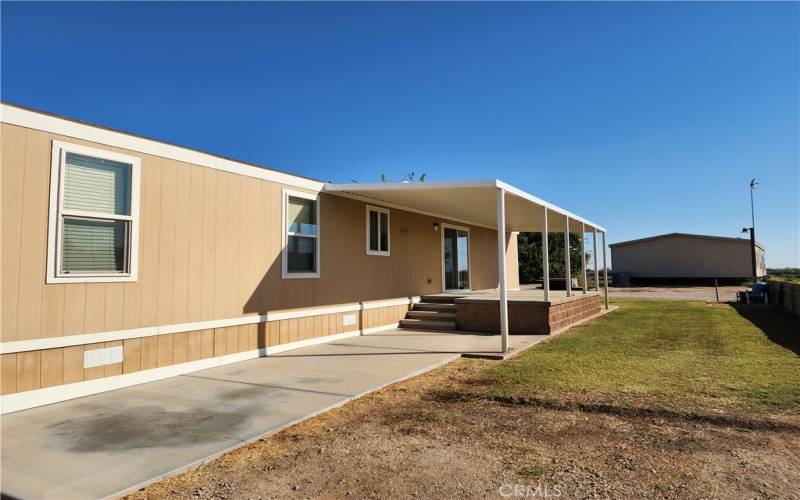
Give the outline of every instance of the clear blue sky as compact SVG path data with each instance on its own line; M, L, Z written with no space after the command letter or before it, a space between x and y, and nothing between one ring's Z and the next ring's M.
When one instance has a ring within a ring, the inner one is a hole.
M395 179L410 171L427 172L429 180L499 178L607 226L610 242L675 231L735 236L750 220L747 180L757 176L762 183L756 199L758 239L766 245L768 266L800 266L800 53L800 3L683 3L343 4L189 3L59 4L2 2L2 99L323 180L375 182L381 173Z

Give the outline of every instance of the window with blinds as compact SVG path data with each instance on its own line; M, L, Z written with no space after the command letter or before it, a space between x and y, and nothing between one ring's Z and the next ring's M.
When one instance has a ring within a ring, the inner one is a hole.
M138 183L138 175L134 177L134 167L138 168L138 161L120 161L124 156L81 146L54 143L54 149L59 148L58 164L53 166L58 178L58 189L55 226L56 232L53 278L71 282L83 277L102 281L104 277L130 277L132 260L132 232L135 220L133 201L135 179Z
M68 152L66 154L64 184L64 209L118 215L130 215L130 199L131 165L120 162L95 158Z
M75 273L123 273L127 271L126 258L126 242L129 222L84 218L64 217L63 228L62 272L66 274Z
M389 237L389 210L375 207L367 206L367 255L377 255L390 256Z
M319 248L318 213L317 199L301 193L293 194L285 192L286 238L284 252L284 277L318 277Z
M130 220L116 218L130 216L131 164L66 152L63 185L61 274L84 273L128 273L126 253Z

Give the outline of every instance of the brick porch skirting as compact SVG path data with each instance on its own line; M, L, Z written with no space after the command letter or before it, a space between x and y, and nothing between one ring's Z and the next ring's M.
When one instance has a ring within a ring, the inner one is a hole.
M582 297L578 291L578 297L571 300L554 304L534 301L508 301L509 330L510 334L547 334L568 326L600 312L600 297L598 293ZM467 331L488 332L499 332L500 328L499 313L499 301L492 300L459 299L455 301L457 306L456 317L459 329Z

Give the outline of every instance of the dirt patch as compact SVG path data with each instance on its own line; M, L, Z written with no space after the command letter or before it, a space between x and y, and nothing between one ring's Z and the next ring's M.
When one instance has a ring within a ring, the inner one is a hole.
M500 497L510 493L568 498L605 497L773 497L796 498L800 475L800 415L777 415L769 420L784 422L777 426L735 426L723 421L688 419L673 415L598 412L478 398L444 398L440 395L468 385L489 362L476 360L460 360L441 369L395 385L222 456L195 469L154 484L134 494L130 498L266 498L291 497L338 498L437 497L441 496Z

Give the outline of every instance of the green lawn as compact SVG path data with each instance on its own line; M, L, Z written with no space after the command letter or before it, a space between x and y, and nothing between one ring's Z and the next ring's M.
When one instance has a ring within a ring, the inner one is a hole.
M743 309L710 306L701 302L655 301L618 301L619 310L580 326L485 372L476 385L493 396L574 402L596 402L625 406L671 409L684 412L747 411L772 412L800 410L800 319L781 310L756 306Z

